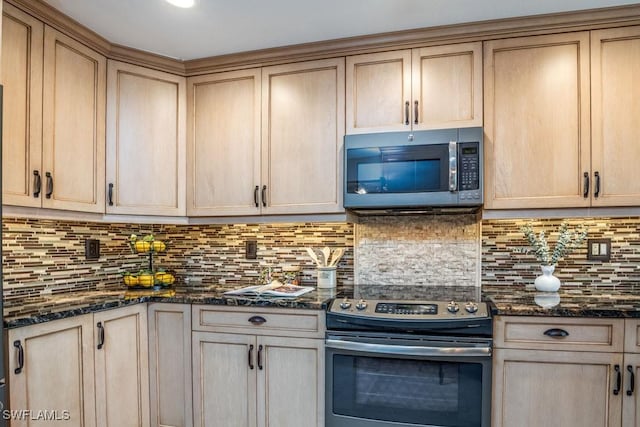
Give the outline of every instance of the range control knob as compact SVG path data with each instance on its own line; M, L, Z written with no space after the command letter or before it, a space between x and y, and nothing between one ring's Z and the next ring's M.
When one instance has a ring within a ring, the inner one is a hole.
M367 305L366 300L365 302L362 298L355 306L357 310L362 310L366 309Z
M346 309L350 308L352 304L351 303L346 297L339 305L341 309L345 310Z
M454 314L458 312L459 310L459 306L456 302L452 301L447 305L447 311Z
M478 306L476 303L472 302L469 302L465 304L465 309L468 313L475 314L478 310Z

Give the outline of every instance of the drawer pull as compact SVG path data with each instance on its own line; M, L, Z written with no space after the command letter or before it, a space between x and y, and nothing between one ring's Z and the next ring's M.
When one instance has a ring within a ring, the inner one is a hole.
M635 379L634 370L632 365L627 365L627 370L630 374L630 379L629 388L626 392L627 396L632 396L632 395L634 391L635 383Z
M613 392L614 395L618 395L620 393L621 385L621 375L620 366L615 364L614 369L616 373L616 384L614 389Z
M17 341L14 341L13 345L18 351L18 365L14 372L16 375L21 373L23 368L24 368L24 350L22 345L21 344L20 340L15 340Z
M253 316L247 320L254 325L258 326L263 324L267 321L264 317L260 316Z
M544 335L554 338L563 338L569 336L569 334L566 330L558 328L551 328L553 329L549 329L544 332Z

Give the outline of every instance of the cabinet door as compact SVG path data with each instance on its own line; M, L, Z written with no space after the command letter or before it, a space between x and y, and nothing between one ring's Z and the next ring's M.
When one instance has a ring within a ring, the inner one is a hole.
M49 425L88 427L95 426L95 408L93 358L94 339L92 325L92 314L8 330L9 354L10 409L15 411L30 410L33 417L45 410L59 421ZM16 418L11 421L11 425L15 427L31 425L28 418ZM24 363L22 369L16 372L19 367L18 345L23 349Z
M105 144L105 95L106 59L101 55L52 28L45 26L44 39L43 131L43 207L104 213Z
M107 117L107 183L112 189L108 196L107 213L127 214L184 216L186 212L185 206L186 172L186 138L185 134L186 112L186 79L178 76L110 60L108 66Z
M299 427L324 427L324 349L323 340L311 339L258 336L258 345L259 358L258 367L258 426Z
M151 426L178 427L189 427L193 426L192 411L191 329L191 305L154 303L148 306L149 349L150 393Z
M41 167L42 145L42 97L43 37L44 27L43 23L8 4L4 4L2 19L2 83L3 87L2 168L2 203L10 205L41 207L41 193L36 193L36 172L40 177L43 173Z
M591 57L592 91L592 166L594 185L599 181L599 193L593 192L592 202L593 206L619 206L640 205L640 182L633 171L637 169L637 164L640 157L640 144L637 139L640 134L640 105L638 101L640 94L640 26L602 30L592 32Z
M621 425L622 400L623 390L614 395L617 379L616 366L622 378L622 353L573 352L496 349L494 354L492 426L499 427L543 426L582 427L612 427Z
M411 99L411 50L400 50L396 51L350 56L346 58L346 133L350 134L393 131L405 131L411 129L412 108Z
M590 172L590 119L589 32L579 32L553 35L506 39L484 42L485 190L485 208L493 209L590 206L589 192L585 194L584 175Z
M254 215L260 213L259 195L260 175L260 136L261 82L260 69L246 70L193 77L188 79L188 145L187 212L189 216L204 215Z
M482 42L472 43L439 46L416 49L412 51L412 98L413 130L482 126Z
M640 399L638 391L638 381L640 373L640 354L625 353L624 358L624 384L622 393L623 395L623 414L622 427L637 427L640 423Z
M97 337L96 341L95 360L96 392L95 390L97 421L98 427L149 427L149 386L147 324L146 305L140 304L132 306L94 313L94 325Z
M344 134L344 93L344 58L331 59L283 65L264 68L262 76L262 181L264 192L262 213L270 214L301 213L329 213L342 212L342 145Z
M256 363L257 349L254 336L210 333L202 332L192 332L193 345L192 349L193 361L193 399L194 425L199 427L212 426L237 426L256 427Z

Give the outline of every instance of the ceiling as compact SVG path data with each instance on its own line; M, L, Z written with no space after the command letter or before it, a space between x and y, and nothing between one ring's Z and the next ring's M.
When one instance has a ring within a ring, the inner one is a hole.
M632 4L638 1L612 0L533 0L525 1L503 0L240 0L197 0L196 7L182 10L161 0L43 0L47 3L114 43L178 59L186 60L281 46L370 34L467 22Z

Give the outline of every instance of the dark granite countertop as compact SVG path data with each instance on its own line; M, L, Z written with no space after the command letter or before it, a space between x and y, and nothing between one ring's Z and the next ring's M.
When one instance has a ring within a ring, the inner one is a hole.
M26 299L11 305L4 305L4 324L6 328L12 328L50 321L129 305L148 302L249 306L289 308L319 310L325 310L329 302L336 294L336 290L316 290L295 298L289 297L244 297L222 295L226 291L243 287L243 285L216 285L196 287L179 287L156 290L107 290L55 294L33 298Z
M491 304L493 315L552 316L579 317L630 317L640 318L640 283L634 284L575 286L562 286L557 293L537 292L533 286L515 285L482 285L482 298Z

